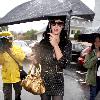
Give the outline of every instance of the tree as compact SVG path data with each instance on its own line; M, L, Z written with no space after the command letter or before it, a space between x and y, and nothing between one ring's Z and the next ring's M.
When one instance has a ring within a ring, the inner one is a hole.
M0 28L0 32L3 31L8 31L8 26L1 26Z
M30 29L32 30L30 30L25 33L24 34L24 39L27 40L36 40L37 39L37 35L35 33L38 31L36 30Z
M74 39L77 40L78 40L78 37L80 33L80 29L79 31L78 29L74 36Z
M37 39L37 35L35 34L37 31L38 30L34 30L32 29L24 33L20 33L12 32L15 38L15 39L24 40L36 40Z

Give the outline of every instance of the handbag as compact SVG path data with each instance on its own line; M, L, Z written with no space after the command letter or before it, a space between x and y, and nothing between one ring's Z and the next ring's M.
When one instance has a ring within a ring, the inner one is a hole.
M25 79L22 80L21 85L25 90L35 95L39 95L45 93L45 88L44 81L41 77L41 66L40 63L38 67L35 66L35 69L34 74L31 74L32 67L29 71L28 74Z
M27 73L23 70L23 66L21 66L18 62L13 56L10 52L7 52L15 61L18 65L20 72L20 79L23 80L27 75Z

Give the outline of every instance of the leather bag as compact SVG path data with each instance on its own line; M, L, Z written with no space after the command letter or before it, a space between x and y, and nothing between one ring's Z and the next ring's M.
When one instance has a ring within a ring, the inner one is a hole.
M41 66L40 63L38 67L35 67L35 69L34 74L31 74L32 67L30 70L28 74L25 79L22 80L21 85L25 90L33 94L38 95L45 93L45 88L43 79L41 77Z

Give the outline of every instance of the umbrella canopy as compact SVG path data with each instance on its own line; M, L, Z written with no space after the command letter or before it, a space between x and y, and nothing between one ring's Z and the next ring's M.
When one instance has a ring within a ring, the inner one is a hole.
M83 42L87 42L92 43L94 42L95 38L98 34L100 35L99 33L93 33L89 34L81 34L78 36L78 40Z
M5 16L0 20L0 26L13 24L18 23L26 22L30 21L43 19L47 19L48 16L55 16L56 14L56 16L60 15L58 16L63 15L67 15L67 14L71 9L72 11L72 15L77 16L83 17L89 20L93 20L94 14L94 12L87 7L84 3L79 0L31 0L33 1L29 1L18 6L13 9Z
M88 42L92 43L94 40L96 35L99 35L100 37L100 27L96 29L91 31L90 34L86 33L88 34L84 33L86 34L80 34L78 37L78 39L79 41Z
M100 27L99 27L96 32L99 33L100 33Z

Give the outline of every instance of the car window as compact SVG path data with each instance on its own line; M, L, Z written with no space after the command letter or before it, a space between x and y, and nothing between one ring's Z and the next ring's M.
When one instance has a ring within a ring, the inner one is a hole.
M83 47L82 44L76 44L76 48L81 51L82 49L83 51Z
M73 44L72 45L72 49L75 50L80 51L84 49L85 48L81 45L83 44L77 43Z

